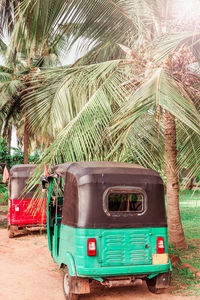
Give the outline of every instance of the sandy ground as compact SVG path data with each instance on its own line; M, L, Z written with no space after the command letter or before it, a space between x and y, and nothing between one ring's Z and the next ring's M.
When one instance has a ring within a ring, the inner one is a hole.
M48 250L47 239L46 235L40 235L36 234L17 237L13 239L9 239L7 229L0 229L0 300L32 300L39 299L48 300L64 300L62 288L62 271L58 270L57 266L53 261ZM189 300L200 299L200 296L191 296L187 297L174 295L167 293L160 295L152 295L147 289L146 285L126 288L117 288L109 289L95 283L92 287L92 293L89 295L80 296L80 300L88 299L89 300L122 300L142 300L144 299L153 300L157 299L162 300Z

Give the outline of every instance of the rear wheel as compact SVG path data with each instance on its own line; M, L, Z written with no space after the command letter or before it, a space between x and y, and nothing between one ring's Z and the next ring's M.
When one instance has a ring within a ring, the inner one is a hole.
M150 279L147 278L146 280L147 286L150 292L156 294L160 294L165 292L165 288L156 288L156 281L157 277L154 277Z
M74 294L71 292L72 288L71 281L71 276L69 275L68 268L66 267L64 268L63 277L63 290L66 300L78 300L78 295Z
M9 238L13 238L14 236L14 231L10 230L9 231Z
M13 238L14 237L16 232L17 232L18 227L13 225L11 225L9 226L8 227L9 234L8 232L9 238Z

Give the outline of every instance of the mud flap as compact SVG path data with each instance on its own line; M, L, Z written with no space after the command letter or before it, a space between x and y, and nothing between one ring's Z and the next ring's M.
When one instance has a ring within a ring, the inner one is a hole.
M73 294L88 294L90 293L90 289L89 280L87 278L75 277L70 277L71 283L71 290Z
M171 272L166 272L168 273L164 273L157 275L156 281L156 285L155 287L160 289L161 288L168 288L170 284L171 280Z

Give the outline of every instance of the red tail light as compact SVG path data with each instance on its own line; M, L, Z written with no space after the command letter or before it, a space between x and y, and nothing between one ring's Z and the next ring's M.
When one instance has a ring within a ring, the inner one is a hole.
M157 237L157 252L158 254L163 253L164 253L165 249L164 242L164 238L162 237Z
M94 238L89 238L87 241L87 255L90 256L96 256L96 239Z

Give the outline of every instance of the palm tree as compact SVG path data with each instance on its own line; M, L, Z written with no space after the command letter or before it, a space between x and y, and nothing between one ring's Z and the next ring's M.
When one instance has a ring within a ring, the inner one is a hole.
M51 132L47 128L43 130L42 135L40 133L36 134L30 133L27 123L28 119L23 107L24 101L24 97L30 89L30 80L37 77L37 68L28 68L26 64L26 59L22 60L16 60L16 65L14 66L11 62L8 67L4 66L0 66L0 91L1 95L0 104L0 113L1 129L4 141L4 142L8 140L9 150L10 152L11 144L11 137L13 125L17 128L17 132L18 142L21 142L21 146L24 146L25 158L27 159L23 162L28 164L28 150L30 150L33 145L32 150L34 150L36 145L41 149L46 147L50 142L52 138ZM23 141L26 140L26 143Z
M170 1L121 1L112 1L108 0L98 1L58 1L56 7L60 9L57 18L57 23L49 22L53 27L47 25L48 35L37 37L35 28L40 22L41 7L45 5L51 11L52 1L48 0L42 1L38 0L34 7L29 0L22 2L20 20L11 40L16 49L22 33L30 32L27 41L34 46L37 40L44 40L43 44L58 31L68 41L69 47L81 38L88 39L87 44L94 47L87 54L74 65L70 67L53 69L42 72L43 86L40 85L40 78L34 81L35 87L33 92L28 95L25 106L29 112L30 126L38 131L47 123L51 127L55 137L61 131L58 137L45 153L42 159L50 164L74 160L106 159L127 160L132 159L145 165L162 170L165 163L167 193L167 201L169 232L170 242L178 248L187 247L180 219L178 187L178 173L182 167L180 163L184 160L184 166L191 167L192 173L197 172L200 153L199 103L198 103L200 79L198 73L198 62L199 32L193 32L194 25L176 18ZM177 158L177 145L181 145L184 150L182 156L180 149ZM28 16L36 9L33 20Z
M18 25L22 19L21 13L21 7L26 7L27 1L6 0L0 2L0 34L1 32L0 49L6 60L7 65L11 70L12 76L6 81L1 89L2 93L7 96L7 103L5 103L5 98L1 103L2 112L5 112L5 108L7 107L7 114L4 133L9 127L8 122L13 115L15 108L21 108L20 114L23 121L23 129L24 163L28 163L28 151L31 133L29 130L29 120L28 113L23 108L23 100L25 95L33 89L31 82L37 75L38 69L47 65L49 66L55 66L59 64L58 55L58 49L53 41L57 40L57 44L61 45L63 38L51 32L51 39L48 39L46 32L52 31L52 27L48 28L48 22L57 16L58 12L54 10L54 4L49 8L51 11L47 10L47 6L39 6L31 4L36 9L26 24L21 27ZM43 11L40 17L40 22L35 29L31 31L27 29L32 20L34 24L34 13L39 13L38 8L40 8L43 7ZM10 44L8 47L2 40L9 36ZM51 139L51 133L49 136L46 129L45 134L48 141ZM9 91L11 87L16 88L11 95ZM17 36L17 41L15 44L14 41L13 36ZM31 39L34 35L34 41L32 44ZM18 106L14 107L16 105L16 101L18 101ZM18 87L14 86L17 81ZM19 41L18 39L18 35L20 35ZM21 33L25 30L25 33ZM47 14L45 15L44 10Z
M14 73L14 72L13 68L9 68L4 66L0 66L0 88L1 96L0 107L0 111L1 129L4 141L8 140L9 150L10 153L11 142L12 126L14 125L16 126L18 122L20 117L21 103L20 92L22 88L23 90L23 85L19 77L19 73Z

